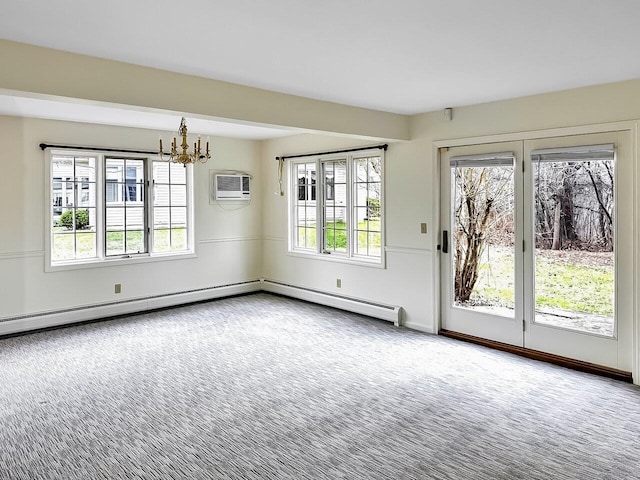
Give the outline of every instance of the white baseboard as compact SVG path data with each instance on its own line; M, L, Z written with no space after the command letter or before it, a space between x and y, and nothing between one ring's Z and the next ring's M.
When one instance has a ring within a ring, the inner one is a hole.
M0 319L0 335L5 335L58 326L85 321L146 311L189 303L242 294L256 292L261 290L261 281L252 281L195 290L135 299L90 306L84 306L71 309L45 312L17 317Z
M0 318L0 336L104 318L140 312L242 294L263 291L279 294L392 322L398 327L402 321L402 307L368 301L281 283L263 279L252 281L175 293L94 305L81 306L73 308L12 317ZM423 325L408 323L406 327L430 333Z
M361 299L346 297L311 289L286 284L273 281L262 279L262 290L316 303L341 309L393 322L398 327L401 322L402 308L398 306L387 305L368 301Z

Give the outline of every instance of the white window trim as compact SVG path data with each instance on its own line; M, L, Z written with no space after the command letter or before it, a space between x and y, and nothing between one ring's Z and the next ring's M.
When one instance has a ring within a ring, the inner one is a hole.
M288 213L288 243L287 256L296 257L330 262L351 264L376 268L386 268L386 251L385 186L385 151L377 148L340 154L322 155L289 159L287 203ZM353 207L353 184L352 180L354 160L360 158L373 157L378 155L381 159L381 191L380 195L381 227L381 248L380 257L371 257L353 254L353 227L352 223ZM322 206L322 201L326 195L321 163L347 159L347 202L346 213L348 228L347 253L331 252L330 254L321 252L323 230L324 212ZM298 195L297 178L295 172L295 165L315 162L317 179L316 186L316 249L295 247L296 224L295 219L295 201Z
M58 149L52 147L44 149L45 165L45 213L44 217L45 253L45 272L49 272L118 266L124 265L196 258L194 227L194 217L193 165L186 166L187 194L187 249L183 251L154 253L151 251L154 239L153 218L154 195L153 180L153 162L161 160L158 155L148 155L134 154L127 152L86 150L80 149ZM96 225L100 226L96 231L96 245L97 257L78 260L52 261L53 240L52 229L53 222L52 163L52 155L87 156L99 157L96 167ZM120 157L146 160L145 166L147 179L150 183L147 188L146 211L148 232L148 252L134 255L128 254L120 256L106 257L105 252L104 237L105 232L104 165L105 157Z

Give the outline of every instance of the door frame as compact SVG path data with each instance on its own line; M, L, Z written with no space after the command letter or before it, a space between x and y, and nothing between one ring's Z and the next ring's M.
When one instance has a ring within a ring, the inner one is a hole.
M515 141L533 140L547 138L614 132L629 132L633 179L633 202L629 220L633 222L633 282L632 307L628 310L632 311L632 372L634 383L640 385L640 249L640 172L638 148L638 139L640 135L640 120L625 121L578 126L563 127L548 129L460 138L447 140L437 140L432 143L432 153L433 157L432 173L436 183L433 190L433 214L435 229L433 253L433 275L432 280L434 287L434 333L438 332L442 325L442 311L441 304L442 292L440 287L441 269L440 241L442 233L441 222L441 177L442 161L441 150L456 147Z

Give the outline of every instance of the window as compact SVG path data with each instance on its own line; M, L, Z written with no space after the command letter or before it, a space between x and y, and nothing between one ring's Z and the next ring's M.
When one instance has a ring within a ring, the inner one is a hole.
M382 194L383 190L383 156L381 151L376 149L363 151L348 155L325 157L320 156L298 161L292 160L291 167L292 191L297 193L291 197L290 214L290 227L291 233L290 252L313 255L330 255L332 259L382 264L383 222Z
M181 255L193 253L191 237L191 210L190 167L139 157L128 157L81 152L71 153L51 150L50 155L50 243L47 251L49 267L64 266L127 259L141 259L163 255Z

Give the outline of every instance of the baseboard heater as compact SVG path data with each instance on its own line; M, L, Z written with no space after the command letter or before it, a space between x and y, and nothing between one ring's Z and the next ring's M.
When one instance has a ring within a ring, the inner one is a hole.
M0 336L75 323L157 309L242 294L257 292L261 290L262 284L260 280L244 282L151 296L125 300L36 313L18 316L0 318Z
M365 315L392 322L399 327L401 323L402 308L398 306L393 306L335 294L265 279L261 279L262 287L263 291L274 293L328 306Z

